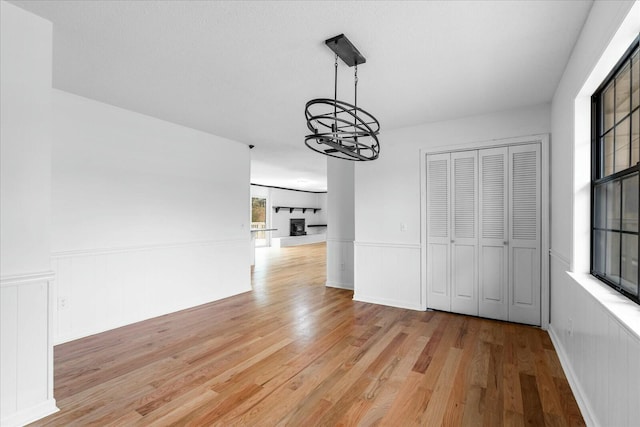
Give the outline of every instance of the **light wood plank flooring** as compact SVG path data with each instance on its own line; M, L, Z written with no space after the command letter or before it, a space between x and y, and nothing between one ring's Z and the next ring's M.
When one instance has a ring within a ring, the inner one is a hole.
M325 244L259 250L253 275L254 291L230 298L57 346L55 350L55 396L61 411L33 425L57 426L84 425L170 426L237 425L260 426L283 425L389 425L393 426L526 425L542 426L585 425L547 333L537 328L439 312L419 312L355 302L350 291L325 288Z

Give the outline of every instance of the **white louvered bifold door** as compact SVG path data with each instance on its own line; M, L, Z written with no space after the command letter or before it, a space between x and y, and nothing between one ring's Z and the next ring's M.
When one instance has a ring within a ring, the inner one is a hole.
M507 199L508 193L507 177L508 163L508 147L480 150L478 163L479 173L479 316L502 320L508 319L508 233L507 223L508 217Z
M509 321L536 325L540 325L541 316L540 312L541 288L540 265L541 259L540 244L540 148L539 144L526 145L509 147L509 194L510 198L509 219L509 262L510 266L509 277Z
M452 206L451 225L451 311L458 313L473 315L478 315L478 306L477 253L478 244L477 209L478 204L477 189L477 151L456 152L451 153L451 202Z
M450 167L450 154L427 155L426 163L427 199L427 308L451 311L450 294L450 190L449 185Z

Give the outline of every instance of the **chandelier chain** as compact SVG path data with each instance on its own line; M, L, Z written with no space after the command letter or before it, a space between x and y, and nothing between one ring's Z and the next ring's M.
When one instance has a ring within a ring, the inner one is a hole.
M356 135L353 139L357 142L358 139L357 134L357 118L356 114L357 110L357 96L358 74L358 66L356 63L354 71L354 134Z
M334 128L334 136L337 136L337 129L338 125L337 118L337 105L335 101L337 101L337 83L338 61L338 55L336 51L335 55L334 72Z

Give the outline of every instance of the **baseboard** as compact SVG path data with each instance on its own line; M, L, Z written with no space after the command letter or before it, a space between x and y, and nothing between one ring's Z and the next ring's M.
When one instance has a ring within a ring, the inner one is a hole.
M326 242L326 234L322 233L316 234L309 234L301 236L294 236L272 237L271 240L271 245L276 248L283 247L287 247L296 246Z
M344 284L339 282L331 281L326 281L325 286L335 288L349 290L353 290L354 288L353 284Z
M580 410L587 426L597 426L596 418L587 398L573 370L570 362L562 344L552 324L548 327L548 332L563 369Z
M24 409L0 420L0 425L3 427L14 427L23 426L55 413L59 411L56 405L55 399L50 399L26 409Z
M419 304L408 303L404 301L382 298L378 298L360 295L361 294L354 294L353 300L356 301L375 304L388 306L419 311L424 311Z

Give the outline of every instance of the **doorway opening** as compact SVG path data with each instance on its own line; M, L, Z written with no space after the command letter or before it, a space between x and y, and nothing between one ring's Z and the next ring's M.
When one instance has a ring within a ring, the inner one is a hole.
M251 218L251 229L254 230L267 228L267 202L266 198L258 197L252 197ZM267 235L266 231L257 231L255 234L255 247L263 247L268 246Z

